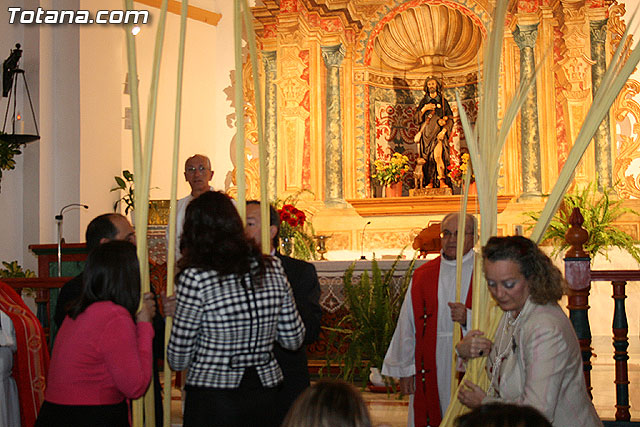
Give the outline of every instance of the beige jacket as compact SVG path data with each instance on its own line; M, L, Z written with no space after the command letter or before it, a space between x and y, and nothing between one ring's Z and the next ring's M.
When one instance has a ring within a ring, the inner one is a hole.
M500 401L533 406L542 412L551 422L554 427L582 427L603 426L589 397L586 389L578 340L570 321L557 303L538 305L529 300L522 311L512 339L508 344L509 348L501 365L499 375L494 382L498 391L492 396L487 396L483 402ZM505 312L498 327L494 344L487 361L487 370L490 378L496 358L501 333L510 316ZM509 339L509 334L502 339ZM503 342L502 349L506 348Z

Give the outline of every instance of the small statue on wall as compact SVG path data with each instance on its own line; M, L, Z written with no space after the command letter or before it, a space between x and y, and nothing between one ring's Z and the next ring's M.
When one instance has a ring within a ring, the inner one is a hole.
M414 175L414 189L422 189L424 186L424 174L423 167L426 162L424 158L418 157L416 161L416 164L413 175Z
M427 77L424 88L425 94L418 106L415 119L420 125L419 131L415 134L414 140L419 146L419 155L425 160L426 166L424 173L428 188L449 188L446 182L446 166L450 164L449 155L449 141L453 124L453 114L449 104L442 94L442 84L434 77Z

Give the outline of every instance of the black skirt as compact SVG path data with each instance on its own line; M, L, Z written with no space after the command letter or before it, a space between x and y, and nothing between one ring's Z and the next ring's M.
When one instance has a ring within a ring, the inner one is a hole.
M197 387L186 385L185 389L186 393L184 417L184 427L244 427L248 426L277 427L278 423L275 415L276 389L263 387L258 376L255 368L247 368L237 389L225 389Z
M126 401L111 405L60 405L45 401L40 410L35 426L42 427L130 427L129 421L128 410Z

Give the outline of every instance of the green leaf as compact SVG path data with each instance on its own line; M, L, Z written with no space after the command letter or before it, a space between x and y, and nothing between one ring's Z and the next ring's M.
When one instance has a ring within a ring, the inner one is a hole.
M359 278L354 278L355 261L348 267L343 276L345 303L349 311L335 327L322 327L328 332L327 361L325 368L336 364L340 366L339 377L352 382L358 374L364 388L370 367L380 368L394 332L402 303L412 275L415 262L415 257L411 262L408 269L398 283L398 278L394 278L394 273L401 257L401 253L388 271L381 270L377 260L372 260L371 273L364 271ZM330 353L330 349L339 349L338 354Z
M634 210L623 207L623 200L611 200L615 193L612 188L604 188L601 194L597 189L597 179L583 188L575 188L572 193L565 194L559 207L541 239L553 245L552 255L563 253L571 246L565 241L565 235L570 226L569 221L573 208L578 207L584 219L583 228L589 233L589 237L584 246L585 250L590 253L592 263L599 254L608 259L607 251L611 248L616 247L630 254L640 264L640 242L614 225L621 216L628 213L639 215ZM526 216L536 223L540 217L541 212L525 212Z

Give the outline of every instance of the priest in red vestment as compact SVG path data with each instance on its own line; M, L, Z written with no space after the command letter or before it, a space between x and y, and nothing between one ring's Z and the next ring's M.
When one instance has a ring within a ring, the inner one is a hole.
M408 425L419 427L439 425L450 401L451 389L453 334L455 323L461 324L463 334L471 322L471 279L474 261L473 247L476 234L476 219L468 214L466 223L462 265L462 277L460 301L456 301L456 261L458 214L453 213L445 216L441 224L441 255L416 269L402 306L395 332L383 363L382 374L400 379L400 387L403 393L411 395Z
M7 284L0 282L0 310L10 317L15 331L17 351L14 355L13 376L17 384L20 407L21 421L21 427L29 427L34 425L40 407L44 400L45 379L49 363L49 354L42 326L34 314L26 305L20 296Z

